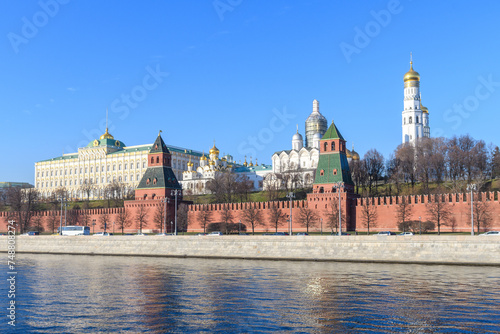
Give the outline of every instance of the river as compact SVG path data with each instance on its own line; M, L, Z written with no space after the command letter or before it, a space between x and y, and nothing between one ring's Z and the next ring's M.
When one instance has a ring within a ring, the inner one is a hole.
M475 333L500 332L500 267L489 267L307 262L192 259L138 257L16 254L16 327L9 326L6 316L0 328L2 333L84 333L105 332L128 333L148 332L157 333L261 333L276 332L299 333ZM7 316L8 298L8 284L2 284L0 298ZM9 271L4 260L0 267L6 278Z

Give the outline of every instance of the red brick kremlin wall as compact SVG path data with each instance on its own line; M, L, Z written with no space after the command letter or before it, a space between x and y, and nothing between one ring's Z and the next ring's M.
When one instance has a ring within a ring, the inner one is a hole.
M355 228L359 232L366 231L363 221L360 206L368 199L376 209L378 215L376 226L370 225L370 231L382 231L386 230L397 231L397 223L396 214L398 205L402 200L401 196L365 198L354 199L344 195L341 200L343 213L349 211L348 226L349 231ZM233 222L237 224L240 219L244 222L242 215L245 209L252 206L260 210L265 225L256 227L257 232L274 231L273 227L268 224L271 205L277 205L287 216L290 212L290 201L279 201L275 202L262 202L195 205L189 205L188 217L189 221L188 232L202 232L203 228L198 220L198 213L202 210L209 210L213 212L211 222L220 222L223 206L228 205L233 213ZM117 223L119 213L127 208L133 225L125 229L125 233L137 233L138 227L136 216L139 206L143 206L147 213L147 222L143 227L143 232L159 232L159 227L155 226L154 219L155 211L158 206L163 206L163 202L152 200L140 200L138 201L125 201L125 208L76 210L81 217L86 213L89 217L89 225L96 232L103 230L99 221L100 216L106 212L109 216L108 231L112 231L112 222L115 221L115 232L120 232ZM298 232L307 230L298 221L300 208L309 206L317 211L318 216L323 219L323 232L331 232L327 226L327 214L332 204L331 199L339 194L309 194L308 200L292 201L293 231ZM453 226L442 226L441 231L470 232L470 194L444 194L444 200L450 205L454 221ZM412 208L412 219L417 220L421 216L423 221L431 220L427 211L429 201L434 195L413 195L405 197ZM488 208L493 220L488 230L500 230L500 211L499 192L480 193L480 197L488 203ZM35 214L44 216L43 226L48 230L47 216L55 216L60 217L60 211L41 211ZM0 231L5 231L9 212L0 212ZM173 206L171 202L167 207L169 221L173 210ZM288 231L288 224L286 221L278 230L283 231ZM319 222L309 231L320 231L321 227ZM94 229L91 223L93 219L97 220ZM167 232L170 232L170 227L167 221ZM67 214L68 218L72 210L68 210ZM247 226L247 230L251 232L251 226ZM55 225L59 226L59 220Z

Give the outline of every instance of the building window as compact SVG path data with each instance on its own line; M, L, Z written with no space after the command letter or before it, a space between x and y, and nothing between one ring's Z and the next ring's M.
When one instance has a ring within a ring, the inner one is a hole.
M409 124L412 124L412 118L410 115L409 120Z
M101 172L104 172L104 166L105 165L101 166Z
M323 168L320 172L320 176L323 176L324 175L324 171Z
M142 167L143 168L147 167L146 166L146 163L144 161Z
M89 173L88 172L88 168L86 166L85 168L85 174Z
M139 174L137 174L136 177L136 181L139 181Z
M130 163L130 169L133 169L133 163Z
M137 163L137 169L141 168L140 167L140 165L138 161Z
M116 169L116 165L113 165L113 171L117 170Z
M331 145L331 150L334 151L335 149L335 142L332 142Z
M90 167L90 173L93 173L93 167Z
M65 175L67 175L67 169L65 169L64 174Z
M127 176L124 176L124 181L127 182Z
M127 164L125 162L124 166L124 170L128 169L127 168Z
M324 146L324 150L326 153L328 145L325 141Z
M159 161L159 157L156 158L156 162L158 165Z
M154 162L154 157L151 157L151 164L155 163Z
M419 123L419 119L417 115L416 117L416 123L418 124Z
M404 124L406 124L406 118L404 118Z
M82 174L83 168L80 168L80 174Z
M55 176L57 176L57 169L55 172Z
M119 175L118 181L121 182L122 181L122 177L120 176Z
M333 175L337 175L337 169L334 169L333 171Z

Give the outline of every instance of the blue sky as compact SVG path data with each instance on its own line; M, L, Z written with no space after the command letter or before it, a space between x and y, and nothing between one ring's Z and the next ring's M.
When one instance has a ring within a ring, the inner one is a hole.
M420 73L423 103L430 110L431 136L468 134L498 146L498 106L500 102L500 46L498 42L500 1L468 2L402 1L265 1L261 0L153 1L95 1L61 0L21 1L5 0L0 3L1 92L0 181L34 182L34 162L75 151L104 132L106 107L109 111L110 133L129 146L152 143L161 128L166 143L207 152L214 140L221 153L231 153L238 161L250 156L262 163L270 163L272 152L291 148L291 138L298 124L303 135L305 120L312 110L312 99L320 100L320 110L329 122L333 119L348 142L361 155L374 147L387 158L401 142L401 113L403 106L403 76L409 68L409 52L413 52L414 69Z

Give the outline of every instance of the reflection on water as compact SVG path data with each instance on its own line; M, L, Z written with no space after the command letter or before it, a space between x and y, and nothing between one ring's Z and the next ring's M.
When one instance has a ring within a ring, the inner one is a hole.
M142 332L269 332L273 331L317 333L374 332L408 332L412 333L461 332L479 333L500 331L500 267L471 267L310 262L289 262L115 257L17 254L18 272L17 288L18 322L15 332L24 333L35 332L39 333ZM7 291L5 283L0 292L3 306L7 303ZM7 326L5 320L0 330L5 333ZM6 273L7 267L2 263L1 270Z

